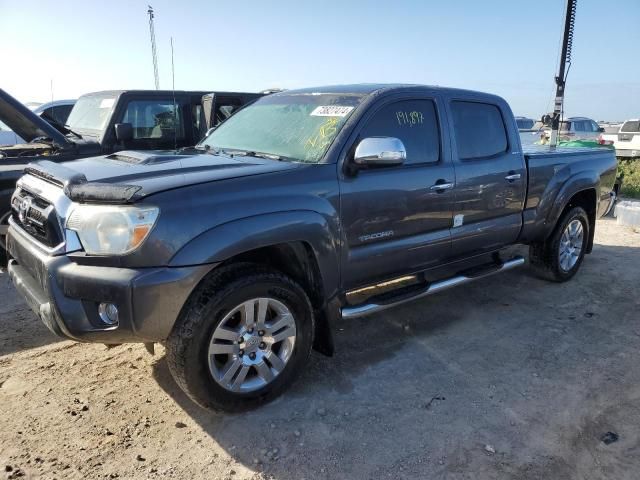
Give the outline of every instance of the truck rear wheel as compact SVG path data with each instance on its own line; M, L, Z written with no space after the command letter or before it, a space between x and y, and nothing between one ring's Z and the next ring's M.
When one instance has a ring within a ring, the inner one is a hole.
M589 222L587 214L582 207L574 207L562 216L552 234L545 242L534 243L530 247L530 262L536 273L543 278L558 282L563 282L572 278L577 272L580 267L585 255L589 234Z
M282 273L256 265L243 264L223 268L209 276L193 294L184 308L166 343L169 368L177 383L198 405L213 410L236 411L247 409L274 398L287 388L304 367L311 351L313 328L313 311L307 295L299 285Z

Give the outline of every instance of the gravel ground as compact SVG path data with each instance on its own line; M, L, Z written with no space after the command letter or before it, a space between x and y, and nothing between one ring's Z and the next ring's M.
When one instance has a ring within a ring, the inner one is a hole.
M325 479L440 478L507 479L637 479L640 468L640 296L640 235L609 220L598 221L595 249L573 282L553 285L533 277L525 267L371 317L338 325L335 358L313 355L307 372L283 397L252 412L239 415L213 415L192 404L171 380L161 347L153 357L137 344L114 347L66 342L51 335L14 293L5 273L0 276L0 474L10 478L96 478Z

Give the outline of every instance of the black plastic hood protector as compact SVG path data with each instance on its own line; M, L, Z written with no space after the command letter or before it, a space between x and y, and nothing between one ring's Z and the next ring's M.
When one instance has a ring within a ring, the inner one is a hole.
M63 134L50 124L30 110L20 102L0 88L0 120L8 126L18 135L28 142L40 137L49 138L56 146L61 147L70 143Z
M38 161L27 166L24 171L27 173L63 187L65 195L72 200L81 203L89 201L93 202L118 204L129 203L142 187L135 185L114 184L97 182L88 182L84 174L75 171L60 164L47 161Z

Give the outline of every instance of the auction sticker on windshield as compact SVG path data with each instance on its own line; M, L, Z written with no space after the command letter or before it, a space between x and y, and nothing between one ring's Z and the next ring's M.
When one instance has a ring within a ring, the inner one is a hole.
M354 107L350 106L337 106L319 106L314 109L310 114L312 116L324 116L339 117L343 117L350 113Z

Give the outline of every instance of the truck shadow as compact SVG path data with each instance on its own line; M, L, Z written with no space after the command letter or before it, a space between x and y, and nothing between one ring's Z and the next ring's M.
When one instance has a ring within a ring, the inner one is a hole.
M0 271L0 357L14 353L58 342L63 340L49 331L18 295L5 272Z
M216 414L203 410L192 402L173 381L164 358L158 359L152 370L158 385L238 463L281 480L300 478L329 478L326 473L338 469L341 478L381 478L406 469L396 477L418 478L426 471L438 476L490 468L487 454L471 436L505 438L506 446L523 442L513 425L543 425L546 430L579 420L564 416L557 426L554 409L546 402L532 402L526 409L517 411L531 394L545 398L560 396L564 390L581 407L595 401L592 395L580 397L594 377L580 369L585 362L612 359L622 351L637 358L637 347L628 334L640 335L631 313L622 308L640 278L640 269L618 269L621 263L634 261L638 248L596 245L596 254L589 257L575 280L559 286L533 277L523 269L496 276L379 314L335 325L336 355L330 359L314 353L303 376L280 399L243 414ZM501 458L503 478L518 478L520 465L515 458ZM623 375L629 368L612 363L608 375ZM406 471L413 465L417 477ZM561 358L565 368L557 366Z

